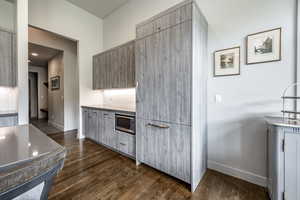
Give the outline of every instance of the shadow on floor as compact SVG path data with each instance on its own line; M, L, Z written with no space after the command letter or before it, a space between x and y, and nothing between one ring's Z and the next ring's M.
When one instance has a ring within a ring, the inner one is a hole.
M38 120L30 120L30 123L48 135L59 133L63 133L63 132L49 123L48 124L48 120L44 119L40 119Z

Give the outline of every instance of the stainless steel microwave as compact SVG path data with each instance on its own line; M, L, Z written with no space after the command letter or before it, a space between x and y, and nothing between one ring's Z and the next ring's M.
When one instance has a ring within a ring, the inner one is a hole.
M135 116L119 114L115 114L115 130L122 131L120 132L125 132L130 134L135 135Z

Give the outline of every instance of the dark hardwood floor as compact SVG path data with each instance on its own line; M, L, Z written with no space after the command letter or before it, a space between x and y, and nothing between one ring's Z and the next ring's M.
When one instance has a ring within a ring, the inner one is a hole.
M94 200L98 199L105 200L157 200L161 199L166 200L264 200L268 199L264 188L243 181L208 169L203 180L194 194L191 194L187 185L180 181L144 165L137 167L134 161L110 150L89 140L76 140L76 132L72 132L65 135L61 134L52 134L50 137L67 148L67 156L63 170L59 174L55 179L54 183L48 199L71 199Z

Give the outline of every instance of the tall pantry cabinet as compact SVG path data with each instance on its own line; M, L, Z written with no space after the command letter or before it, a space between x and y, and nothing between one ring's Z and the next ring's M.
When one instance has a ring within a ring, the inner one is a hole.
M189 0L183 2L152 18L138 25L135 32L137 36L135 49L136 63L136 78L137 82L136 101L136 114L137 162L143 163L162 171L186 182L191 184L191 190L194 191L198 185L207 168L207 113L206 109L207 77L207 66L206 62L207 54L207 36L208 26L205 18L194 1Z

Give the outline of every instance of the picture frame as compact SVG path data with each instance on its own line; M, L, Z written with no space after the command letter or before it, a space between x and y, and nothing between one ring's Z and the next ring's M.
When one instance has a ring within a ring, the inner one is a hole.
M53 77L49 80L51 80L51 89L52 91L57 90L61 89L60 88L60 76L57 76Z
M248 35L246 39L246 63L247 65L263 63L274 62L281 61L282 57L282 28L275 28L277 29L273 29L256 33Z
M240 74L240 46L236 46L238 47L234 47L225 49L218 50L214 52L214 77L231 76L241 75Z

